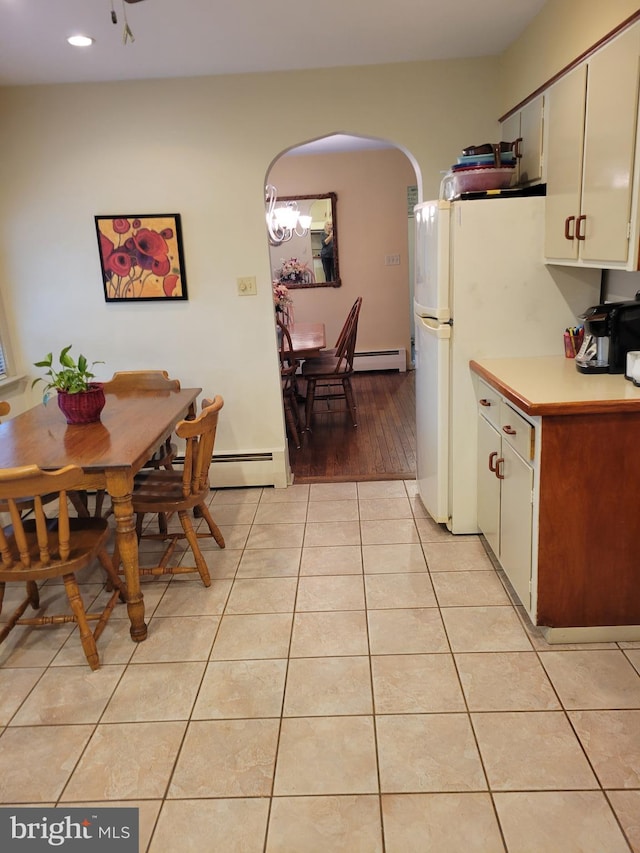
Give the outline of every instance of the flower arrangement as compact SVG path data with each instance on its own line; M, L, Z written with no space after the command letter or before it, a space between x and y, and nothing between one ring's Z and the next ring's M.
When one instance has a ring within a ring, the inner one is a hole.
M293 301L291 297L287 286L275 280L273 282L273 297L276 316L277 321L288 327L293 322Z
M288 289L285 285L276 280L273 283L273 297L275 309L277 313L283 313L288 310L289 307L293 302Z
M301 283L308 279L310 271L306 263L301 262L296 258L291 257L287 260L281 258L281 267L274 271L274 280L281 283Z

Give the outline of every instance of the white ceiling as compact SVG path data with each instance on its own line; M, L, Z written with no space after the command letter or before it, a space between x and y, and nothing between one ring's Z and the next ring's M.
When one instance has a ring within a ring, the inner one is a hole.
M521 32L544 5L545 0L145 0L131 4L113 0L0 0L0 85L87 82L287 70L496 55L503 51ZM80 31L96 39L90 48L71 48L65 38ZM136 41L123 44L124 10ZM119 22L111 23L112 4Z
M342 134L331 134L331 135L309 142L291 149L287 154L293 156L334 153L341 153L354 151L387 149L397 147L385 140Z

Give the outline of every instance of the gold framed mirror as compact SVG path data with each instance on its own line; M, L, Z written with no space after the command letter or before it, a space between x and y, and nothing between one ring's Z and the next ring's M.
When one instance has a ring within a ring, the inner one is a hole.
M278 203L296 202L301 215L311 215L311 224L306 234L301 237L295 234L287 241L269 248L273 280L282 282L290 289L297 289L321 287L341 287L339 266L337 220L337 193L330 192L323 194L278 197Z

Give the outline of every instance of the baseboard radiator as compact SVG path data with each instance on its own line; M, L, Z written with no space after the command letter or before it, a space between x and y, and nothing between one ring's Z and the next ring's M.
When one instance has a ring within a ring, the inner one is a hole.
M225 454L214 454L209 473L209 478L212 488L239 488L253 486L272 486L278 488L285 488L288 484L288 468L283 450L262 452L235 453ZM184 456L176 457L175 466L181 465L184 461Z
M397 370L400 372L406 372L406 348L400 348L398 349L364 351L356 351L354 355L354 371Z

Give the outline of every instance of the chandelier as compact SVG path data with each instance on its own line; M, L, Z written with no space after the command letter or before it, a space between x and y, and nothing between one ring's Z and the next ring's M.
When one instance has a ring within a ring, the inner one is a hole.
M270 244L277 246L289 240L294 236L303 237L307 235L312 219L311 215L301 214L296 201L283 202L278 207L277 192L275 187L269 184L265 188L266 221Z
M132 43L136 40L130 27L127 19L126 8L124 4L125 2L131 4L141 2L141 0L123 0L122 5L122 12L124 21L123 36L123 44L127 44L128 40ZM111 21L115 25L119 22L114 7L114 0L110 0L110 11Z

